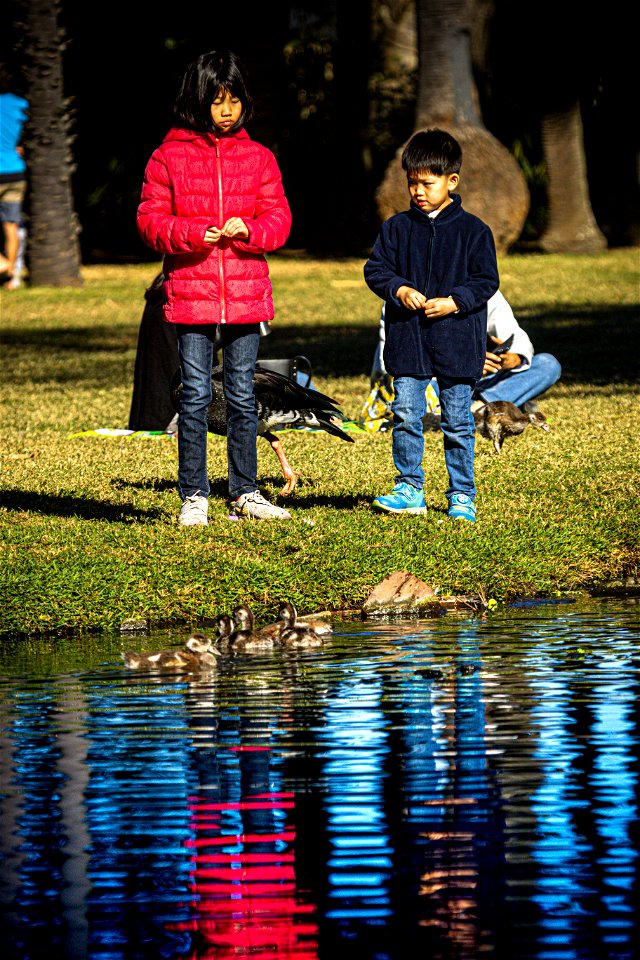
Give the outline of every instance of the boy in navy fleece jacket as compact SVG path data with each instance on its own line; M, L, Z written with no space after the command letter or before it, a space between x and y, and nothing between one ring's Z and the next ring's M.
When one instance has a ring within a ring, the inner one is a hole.
M439 384L445 459L449 477L448 516L475 522L474 421L470 409L473 387L482 374L486 348L487 301L500 286L492 231L483 221L462 209L460 196L451 193L458 185L463 153L457 141L445 131L433 129L414 134L402 154L402 167L406 171L411 202L409 210L397 214L384 222L364 271L368 286L385 301L384 366L394 378L392 453L397 472L396 483L391 494L374 499L373 506L388 513L418 514L426 512L422 463L424 448L422 419L425 413L425 390L428 380L435 375Z

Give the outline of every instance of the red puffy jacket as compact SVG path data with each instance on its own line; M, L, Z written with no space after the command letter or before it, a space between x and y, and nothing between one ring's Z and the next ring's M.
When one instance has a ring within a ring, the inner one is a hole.
M145 243L164 255L165 320L174 323L255 323L271 320L274 312L271 286L265 254L285 244L291 225L291 216L275 156L267 148L251 140L245 130L222 137L173 128L147 163L137 219L138 229ZM204 233L209 226L222 227L230 216L242 217L249 230L249 240L223 238L214 246L204 243Z

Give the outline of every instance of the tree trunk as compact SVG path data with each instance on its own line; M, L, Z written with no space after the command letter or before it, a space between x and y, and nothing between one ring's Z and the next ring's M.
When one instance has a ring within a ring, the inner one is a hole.
M72 162L70 147L68 103L64 97L62 66L62 33L58 24L59 0L25 0L26 42L25 72L29 85L30 118L25 137L25 148L30 186L27 255L30 285L79 286L82 282L80 270L79 229L73 203L71 186Z
M414 0L372 0L372 37L380 46L382 68L386 77L397 75L414 70L417 66L417 26Z
M567 110L546 114L542 119L541 129L543 150L547 171L547 194L548 208L547 225L538 245L546 252L594 253L606 249L607 243L595 220L589 198L582 122L577 99Z
M514 157L482 124L477 92L472 72L470 41L475 9L475 0L417 0L419 72L415 130L438 127L448 131L460 142L463 153L460 190L465 208L485 221L492 229L499 253L504 253L520 235L529 208L529 195L524 178ZM403 145L390 165L377 193L378 212L382 220L408 206L406 179L399 163ZM486 3L482 0L482 17L486 20Z

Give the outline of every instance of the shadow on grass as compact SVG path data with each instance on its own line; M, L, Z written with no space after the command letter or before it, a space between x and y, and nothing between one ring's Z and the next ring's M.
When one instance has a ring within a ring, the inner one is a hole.
M640 311L637 307L617 304L594 307L579 303L571 306L561 305L555 311L523 308L519 313L519 318L532 339L537 352L551 352L562 364L564 382L584 382L599 385L635 381L640 371L638 352L628 347L637 337L640 322ZM370 324L338 323L334 325L283 325L275 318L272 334L261 342L260 357L264 359L290 357L301 353L310 359L315 376L369 376L378 336L378 316L373 314ZM11 365L7 365L3 375L6 383L23 382L25 363L30 361L46 380L47 350L51 349L59 365L63 353L83 355L87 353L120 354L133 348L137 340L138 326L122 328L118 331L83 326L53 330L34 327L3 332L4 349L16 349L21 355L21 373L12 374ZM122 358L105 356L97 365L94 359L86 373L74 367L67 378L80 381L92 377L104 383L103 366L110 367L109 376L117 376L116 371L122 371ZM56 371L55 379L62 381L67 379L63 371Z
M563 368L563 380L567 382L590 382L595 385L636 381L640 371L638 351L629 349L631 342L637 338L640 325L640 308L614 305L595 308L579 305L574 307L563 306L552 312L523 312L520 318L523 326L529 334L538 353L548 352L557 357ZM369 375L378 338L377 319L374 315L371 327L345 324L333 326L311 327L280 326L275 321L272 335L262 342L260 356L265 359L303 354L310 359L315 376L346 376Z
M173 480L163 479L150 479L134 481L123 478L113 478L110 482L112 487L119 490L134 489L138 490L153 491L160 493L171 491L177 492L177 479Z
M73 326L69 327L42 328L30 327L26 329L4 330L2 336L2 344L8 347L17 347L23 349L31 347L37 350L39 345L41 351L66 351L80 353L108 352L113 351L121 352L136 347L137 331L135 327L115 329L111 327L89 326Z
M0 496L0 507L8 510L33 513L48 516L56 516L92 520L105 520L109 522L125 522L130 521L141 522L154 521L163 516L163 511L154 509L150 510L139 509L126 505L112 504L89 498L61 495L42 494L26 491L1 491Z
M356 495L330 496L314 494L302 477L294 492L285 498L278 495L283 485L282 475L263 475L258 478L259 485L262 490L267 486L275 491L269 498L278 505L295 510L300 509L304 510L316 507L330 507L335 510L352 510L362 503L363 497ZM116 489L131 488L141 490L154 490L158 492L175 491L177 496L177 482L166 480L154 480L130 481L123 478L117 478L110 481ZM228 500L228 488L227 481L223 479L215 479L210 482L210 499Z

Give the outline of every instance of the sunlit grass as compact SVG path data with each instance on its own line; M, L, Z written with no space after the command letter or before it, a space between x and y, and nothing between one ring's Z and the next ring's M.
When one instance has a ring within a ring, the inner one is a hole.
M284 434L287 456L303 476L289 503L295 520L282 524L247 524L226 519L226 449L222 438L210 437L211 519L206 531L177 528L176 440L70 439L72 432L127 425L143 292L155 274L155 265L86 266L82 289L23 289L2 295L3 379L0 444L0 499L2 612L0 620L3 631L114 627L129 618L192 623L249 600L260 613L273 612L279 600L289 597L301 610L357 608L377 582L395 569L407 569L448 593L487 591L493 597L574 592L621 575L638 576L640 407L637 384L638 360L630 345L638 338L638 251L618 250L592 257L512 256L501 262L502 288L540 349L552 350L563 363L563 378L542 404L552 426L547 436L531 429L506 444L500 458L482 438L477 443L478 524L449 523L444 515L446 479L440 434L426 434L427 517L394 519L373 514L369 501L394 483L389 436L354 433L354 445L320 434ZM356 420L366 396L381 304L362 282L362 262L276 255L270 259L277 313L273 334L262 342L263 356L306 355L312 361L316 385L339 400L346 415ZM259 441L259 478L265 494L276 497L282 482L276 459L265 442Z

